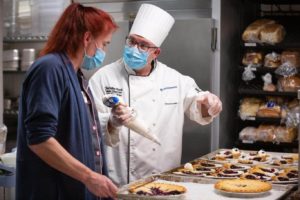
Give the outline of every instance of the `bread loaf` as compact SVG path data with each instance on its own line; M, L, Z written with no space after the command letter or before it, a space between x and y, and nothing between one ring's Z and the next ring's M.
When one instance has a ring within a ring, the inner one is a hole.
M264 66L267 67L272 68L276 68L280 66L281 64L281 55L274 52L267 54L264 59Z
M292 92L296 92L299 88L300 90L300 78L297 76L293 76L291 77L283 77L278 80L278 87L279 91Z
M297 135L296 130L295 128L288 128L283 126L280 126L276 127L274 131L275 137L275 141L278 142L293 142Z
M242 37L243 41L248 42L260 42L260 37L259 39L261 29L266 25L269 24L274 24L275 22L274 20L264 19L259 19L250 24L245 30L242 35Z
M266 105L260 106L260 107L257 112L257 116L259 117L263 117L280 118L281 116L281 107L277 105L274 105L270 106L270 104L275 103L271 102L273 103L267 102L269 103L264 104Z
M297 51L283 51L281 55L282 64L283 63L289 62L291 66L296 67L300 67L300 53Z
M256 128L254 127L246 127L241 131L240 131L239 135L239 139L241 140L254 141L252 142L257 141L257 135Z
M263 102L259 99L255 98L244 98L241 102L239 112L240 112L240 116L243 120L244 119L248 117L255 117L257 112L259 108L262 103Z
M262 65L263 60L263 56L261 52L246 52L243 57L242 62L242 64L248 66L248 65L252 65L254 67L258 67Z
M260 125L257 129L257 140L267 142L272 142L274 140L275 136L274 134L275 126L271 125Z
M271 83L272 84L264 84L263 89L263 91L267 91L272 92L276 91L276 86L275 85Z
M270 44L274 44L279 43L284 39L285 35L285 30L283 26L279 24L267 24L261 29L259 37L261 42Z

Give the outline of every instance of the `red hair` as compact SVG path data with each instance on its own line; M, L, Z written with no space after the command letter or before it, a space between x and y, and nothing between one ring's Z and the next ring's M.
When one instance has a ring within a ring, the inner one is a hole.
M100 35L104 35L115 31L118 27L109 14L99 9L92 7L86 7L77 3L73 3L67 7L55 25L49 36L49 38L45 46L40 53L40 56L55 52L67 52L71 56L75 57L78 50L84 44L82 43L85 32L89 31L93 37L97 37Z

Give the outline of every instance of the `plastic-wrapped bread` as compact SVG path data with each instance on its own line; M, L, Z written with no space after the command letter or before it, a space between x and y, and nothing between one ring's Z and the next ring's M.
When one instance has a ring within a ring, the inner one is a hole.
M242 62L242 64L246 66L250 65L254 67L260 67L262 65L263 61L263 56L261 52L246 52L243 57Z
M275 22L274 20L264 19L259 19L250 24L245 30L242 35L242 37L243 41L248 42L260 42L260 37L259 39L261 29L266 25L269 24L275 24Z
M274 44L279 43L284 39L285 35L285 30L283 26L279 24L267 24L260 30L260 34L259 37L261 42L269 44Z
M284 126L279 126L277 127L276 127L274 131L275 137L275 141L278 142L293 142L295 139L297 135L296 129L294 128L288 128Z
M282 63L284 63L289 62L291 66L296 67L300 67L300 53L297 51L283 51L281 55L281 59Z
M280 118L281 116L281 107L277 105L273 102L268 102L264 105L260 106L260 107L257 112L257 116L259 117L263 117Z
M246 127L241 131L240 131L239 135L239 139L242 140L249 141L253 141L253 142L257 141L257 135L256 128L254 127Z
M296 98L294 98L294 99L288 102L287 105L288 108L291 109L297 106L299 106L299 100Z
M243 120L244 119L248 117L255 117L257 112L259 108L262 103L262 100L255 98L245 98L241 101L239 110L240 116Z
M275 137L274 130L275 132L275 126L273 125L261 125L257 128L256 132L257 130L257 140L259 141L270 142L274 141Z
M272 68L276 68L280 66L281 64L281 55L275 52L273 52L268 54L267 54L264 59L264 66L267 67Z
M276 91L276 87L272 82L272 75L269 73L268 73L263 76L262 77L263 82L264 80L263 90L266 91L272 91L270 92Z
M290 77L283 77L279 79L277 85L278 83L278 89L279 91L292 92L296 92L299 88L300 90L300 78L297 76L292 76Z

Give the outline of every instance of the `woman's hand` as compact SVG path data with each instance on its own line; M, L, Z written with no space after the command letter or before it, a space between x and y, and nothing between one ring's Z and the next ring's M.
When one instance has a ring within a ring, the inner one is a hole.
M91 173L88 177L84 182L84 183L90 192L94 194L95 196L105 198L109 197L114 198L116 198L117 191L118 189L112 182L108 177L107 179L107 177L95 172L91 172Z

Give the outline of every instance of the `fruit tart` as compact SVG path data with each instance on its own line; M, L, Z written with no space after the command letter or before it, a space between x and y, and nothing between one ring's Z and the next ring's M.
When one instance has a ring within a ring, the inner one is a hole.
M157 182L153 182L149 183L136 185L133 185L133 186L129 188L129 192L133 194L151 196L162 196L177 195L182 194L186 192L186 188L182 186L174 184L163 183Z

